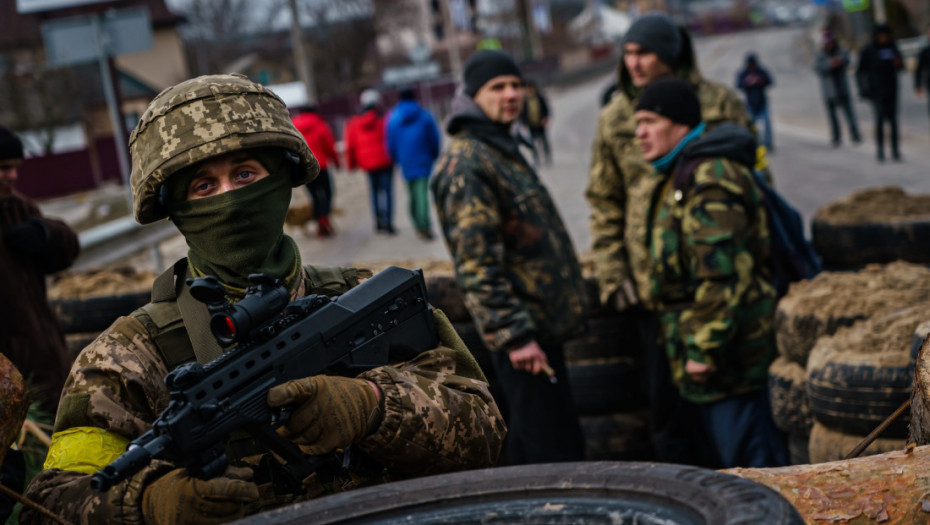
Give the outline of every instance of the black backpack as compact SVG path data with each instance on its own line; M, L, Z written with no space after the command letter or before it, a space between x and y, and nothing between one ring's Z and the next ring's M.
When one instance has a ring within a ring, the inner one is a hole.
M773 284L779 298L786 294L791 283L812 278L822 271L821 259L805 236L802 216L773 186L768 183L762 173L753 169L752 174L753 181L760 190L767 215L772 245L770 263L773 279ZM699 164L708 159L702 158L689 159L679 172L674 182L675 189L683 191L690 183L694 171Z

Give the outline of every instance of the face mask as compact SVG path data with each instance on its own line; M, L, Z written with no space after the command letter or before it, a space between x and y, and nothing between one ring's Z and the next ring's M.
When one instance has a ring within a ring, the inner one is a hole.
M280 171L249 185L208 198L170 202L168 206L169 217L184 236L189 247L189 261L196 274L217 276L226 286L231 295L241 295L249 284L247 276L252 273L265 273L288 284L296 278L300 264L299 255L295 242L283 233L284 221L291 197L290 178Z

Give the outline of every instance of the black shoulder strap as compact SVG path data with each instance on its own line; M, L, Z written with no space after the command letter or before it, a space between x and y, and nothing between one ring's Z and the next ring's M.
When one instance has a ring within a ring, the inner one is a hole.
M700 157L693 158L687 159L676 172L673 185L674 184L674 189L683 192L691 183L693 178L694 172L699 165L707 159Z
M187 258L178 261L170 268L158 276L153 283L151 303L142 308L152 321L150 332L157 348L170 369L196 358L199 363L207 363L224 352L209 330L209 321L210 315L206 305L192 298L185 283L187 275Z

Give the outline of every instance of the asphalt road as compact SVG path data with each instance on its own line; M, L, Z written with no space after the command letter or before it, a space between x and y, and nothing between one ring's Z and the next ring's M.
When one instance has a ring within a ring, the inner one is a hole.
M903 162L879 164L875 158L872 112L868 105L857 101L856 109L864 142L855 147L830 148L827 118L820 96L818 80L812 69L814 29L782 28L697 39L695 45L703 74L731 86L747 52L753 50L772 75L776 85L769 91L774 122L776 152L770 158L776 186L799 208L807 220L820 207L859 188L882 185L898 185L913 193L930 193L930 124L926 100L914 96L909 73L901 76L901 129ZM337 265L390 261L402 262L449 258L442 238L427 243L416 236L407 211L406 188L398 171L395 182L395 217L398 233L392 236L374 234L366 175L361 172L336 171L334 175L336 212L333 221L338 233L333 238L319 239L298 229L289 231L298 243L304 262ZM539 171L554 197L579 253L590 250L589 209L584 194L601 90L609 81L608 75L577 85L547 91L554 113L550 135L554 150L554 164ZM187 251L182 239L176 238L161 244L163 264L169 264ZM148 250L128 261L137 267L151 268L153 259Z

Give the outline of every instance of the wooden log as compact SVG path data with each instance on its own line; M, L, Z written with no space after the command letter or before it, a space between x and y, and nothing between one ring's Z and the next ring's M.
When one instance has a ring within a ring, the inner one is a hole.
M23 377L20 372L6 356L0 353L0 465L4 461L6 452L19 434L22 428L29 406L28 390Z
M930 522L930 477L926 476L930 468L930 445L854 459L824 463L774 468L735 468L722 471L763 484L777 491L795 506L807 523L813 525L833 525L837 524L852 525L880 524L885 525L924 524Z

